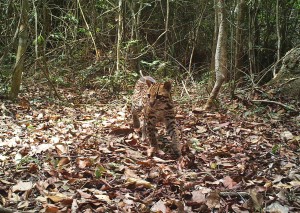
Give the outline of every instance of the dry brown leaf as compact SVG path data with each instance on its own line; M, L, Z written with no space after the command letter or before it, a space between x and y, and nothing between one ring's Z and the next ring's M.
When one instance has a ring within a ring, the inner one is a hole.
M59 212L59 208L56 206L52 204L47 204L45 207L45 213L58 213Z
M96 198L102 201L104 201L108 203L109 205L111 202L111 201L108 195L94 195Z
M133 178L127 178L126 183L126 185L135 185L137 187L153 188L155 188L155 185L154 185L147 181L141 179Z
M83 158L83 159L78 158L77 160L76 158L76 163L77 163L79 168L83 169L87 167L90 167L92 165L92 161L91 160L87 158Z
M223 178L223 184L226 188L231 189L237 184L231 177L227 176Z
M60 167L69 163L70 162L69 158L65 157L63 158L61 158L58 163L57 166Z
M206 198L206 205L207 205L209 209L220 208L220 198L219 191L213 191L209 193Z
M55 203L60 202L63 200L68 199L68 196L64 194L60 193L56 193L52 195L48 195L47 197Z

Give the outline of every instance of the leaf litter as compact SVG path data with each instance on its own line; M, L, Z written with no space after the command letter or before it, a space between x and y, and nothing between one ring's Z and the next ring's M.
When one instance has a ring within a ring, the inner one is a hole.
M0 208L23 212L175 212L300 212L300 174L299 163L300 121L299 116L275 106L248 106L237 100L229 103L224 96L222 107L214 111L206 112L193 107L203 105L200 99L192 104L182 101L177 105L178 113L176 117L181 138L183 157L178 160L173 158L170 147L169 138L164 136L164 129L159 127L160 150L156 156L148 157L149 145L140 140L140 133L131 127L130 105L122 99L99 100L96 90L92 93L96 96L91 97L86 90L81 94L65 94L66 97L78 98L75 104L63 104L38 98L29 99L35 95L27 93L18 104L5 101L1 104L0 125ZM175 101L181 99L175 96Z

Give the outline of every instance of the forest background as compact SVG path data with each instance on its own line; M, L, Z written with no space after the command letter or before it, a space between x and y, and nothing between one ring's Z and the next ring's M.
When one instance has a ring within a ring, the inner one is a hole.
M51 0L0 0L0 88L1 112L0 117L0 212L28 211L61 212L113 212L119 210L137 212L209 212L217 209L221 212L231 211L238 212L300 212L299 156L300 128L299 104L300 94L300 35L300 0L210 0L75 0L71 1ZM147 158L147 145L139 142L138 133L132 129L129 110L130 100L134 85L141 73L152 76L160 81L167 79L172 80L174 99L178 110L176 118L182 136L183 158L179 164L168 156L168 143L163 143L160 155L151 159Z

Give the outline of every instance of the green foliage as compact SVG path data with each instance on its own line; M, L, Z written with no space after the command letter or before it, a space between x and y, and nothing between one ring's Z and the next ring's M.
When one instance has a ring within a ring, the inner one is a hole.
M41 163L38 159L27 155L27 156L24 157L20 159L20 161L18 163L16 168L17 170L21 167L26 165L30 163L34 163L39 166L41 166Z
M202 144L200 143L199 139L195 138L191 138L190 141L191 147L198 152L200 152L204 150L200 145Z
M111 8L113 6L112 3L106 0L97 0L96 3L96 5L95 5L97 9L102 11L103 10L107 10Z
M99 179L100 178L108 171L101 165L99 165L95 170L95 175L94 173L95 177L95 178Z
M156 70L158 66L161 62L160 60L155 60L151 62L148 62L143 60L140 62L146 69L155 70Z
M55 40L64 40L64 34L63 36L62 32L55 32L51 34L50 33L50 38L54 39Z
M279 153L281 148L281 145L279 144L275 144L272 148L271 153L274 155Z
M45 41L45 40L43 36L41 35L40 35L34 40L33 41L33 45L39 44L37 45L41 46Z
M10 87L10 85L8 83L10 79L11 75L11 68L7 66L3 66L1 71L0 74L0 94L5 94L9 91Z
M86 34L88 33L88 30L82 27L79 27L77 31L79 32L77 33Z
M134 46L138 45L140 41L138 40L129 40L129 41L125 43L125 45L124 49L127 50L131 47Z
M96 83L109 90L109 91L114 93L119 92L123 90L128 86L130 85L134 85L135 82L138 76L138 74L133 72L131 73L120 72L110 76L104 76L96 77Z
M73 14L69 13L66 14L66 15L62 17L63 19L64 20L65 20L76 25L77 25L79 21L78 22L78 18L77 20L76 18Z

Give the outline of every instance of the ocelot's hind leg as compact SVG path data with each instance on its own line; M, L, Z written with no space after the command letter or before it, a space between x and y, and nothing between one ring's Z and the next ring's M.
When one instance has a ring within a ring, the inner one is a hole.
M139 114L141 110L137 109L136 110L133 106L131 109L133 123L133 127L136 128L140 128L140 125Z

